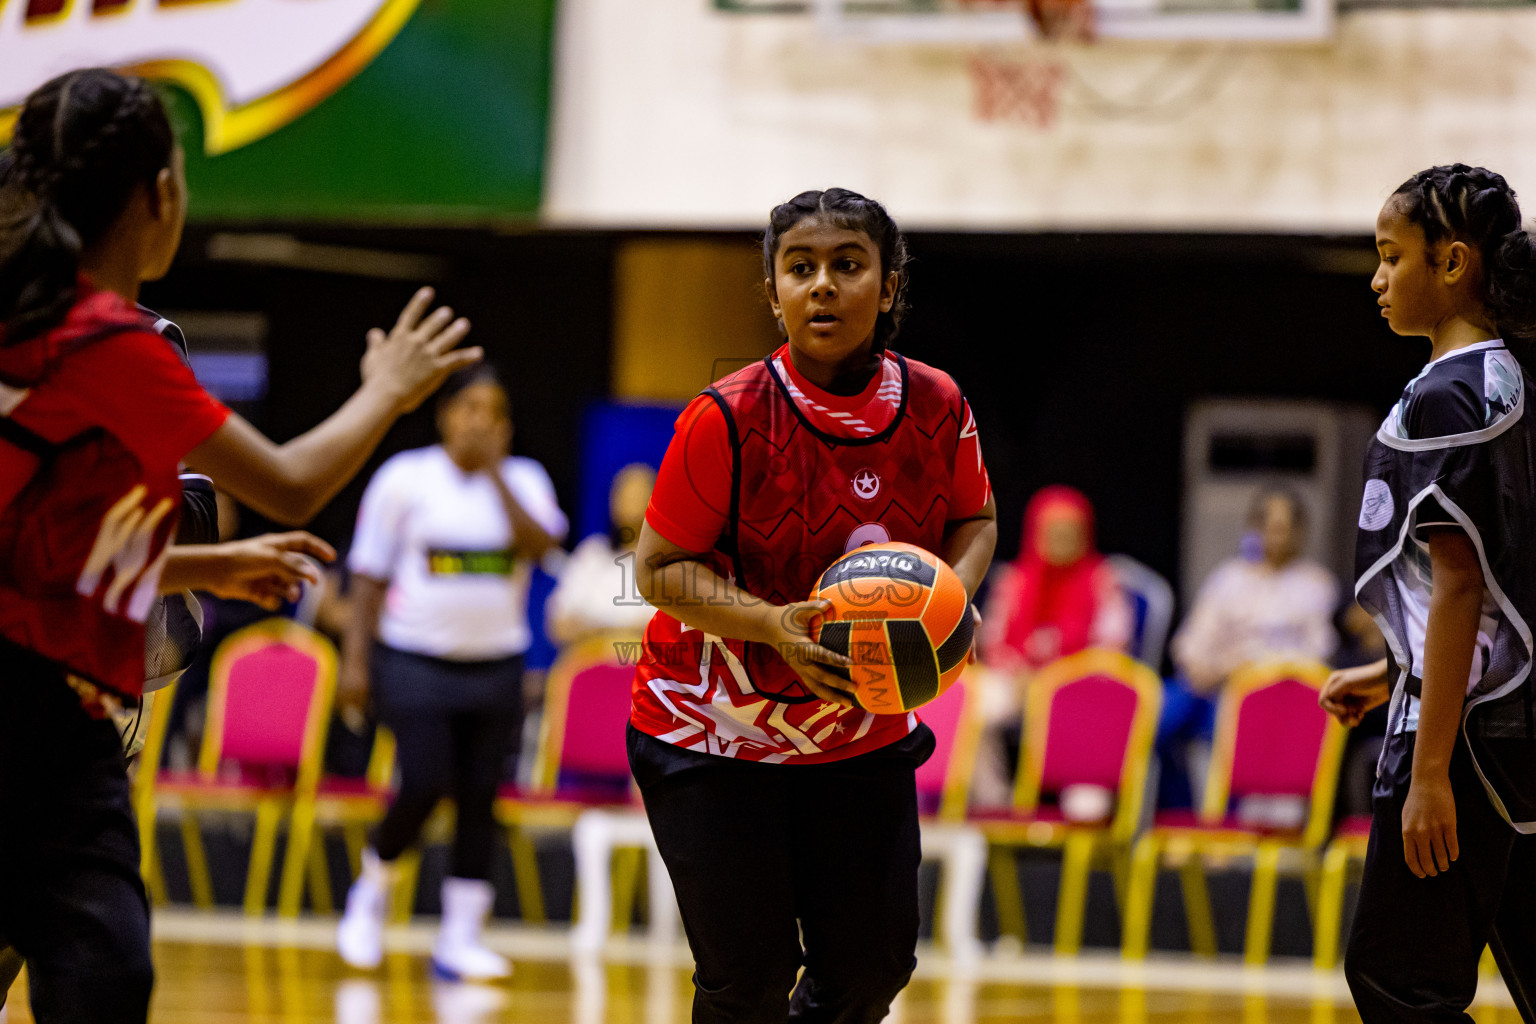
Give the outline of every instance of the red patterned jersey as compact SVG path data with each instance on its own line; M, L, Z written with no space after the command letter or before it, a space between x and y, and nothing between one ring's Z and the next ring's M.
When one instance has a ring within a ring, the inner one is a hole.
M837 397L814 386L795 370L787 348L715 383L680 415L646 516L650 526L678 547L707 554L709 566L750 594L776 605L805 600L824 569L848 550L871 542L902 541L940 552L947 522L971 517L987 503L991 493L973 416L957 385L947 374L890 352L861 395ZM917 726L916 716L881 716L817 699L772 646L707 635L660 611L648 626L633 689L632 723L641 731L682 747L755 761L811 763L855 756L899 740Z
M144 314L117 295L82 285L81 298L62 324L44 336L7 346L0 337L0 637L40 654L74 675L122 694L137 696L144 679L144 618L156 597L165 548L174 534L180 506L179 461L223 424L229 411L206 394Z

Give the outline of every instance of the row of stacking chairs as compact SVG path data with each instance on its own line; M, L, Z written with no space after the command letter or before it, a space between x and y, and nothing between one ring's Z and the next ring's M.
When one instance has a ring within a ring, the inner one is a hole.
M973 813L966 806L980 730L975 686L965 678L922 713L938 740L936 754L917 773L925 853L943 862L939 936L952 946L972 949L984 878L990 873L1002 931L1024 938L1024 911L1015 867L1019 849L1056 849L1063 856L1054 947L1067 954L1080 948L1090 872L1108 870L1122 908L1124 953L1135 959L1146 954L1158 871L1176 870L1183 886L1192 946L1198 954L1215 953L1214 929L1205 888L1205 868L1243 858L1254 864L1245 953L1251 963L1267 958L1278 876L1299 871L1317 908L1317 962L1335 960L1345 877L1362 841L1353 822L1325 855L1343 732L1315 706L1324 668L1292 663L1252 667L1238 674L1223 692L1205 801L1199 811L1144 813L1148 773L1162 690L1154 672L1122 655L1090 650L1049 665L1029 685L1022 756L1011 808ZM289 832L276 901L281 916L297 915L307 891L316 910L333 909L321 835L337 828L345 839L354 873L368 827L382 816L389 798L394 746L381 730L365 779L323 777L320 767L335 685L335 652L319 634L286 620L268 620L228 637L213 659L205 736L195 772L140 773L133 791L144 841L145 875L158 899L165 890L154 842L157 814L178 816L195 904L214 903L198 817L208 811L248 813L256 824L243 904L248 913L264 912L279 831ZM528 788L504 787L496 809L508 832L523 918L545 919L534 838L549 831L572 832L578 845L578 938L599 943L631 914L649 837L628 777L624 740L632 667L616 654L632 637L600 637L568 649L551 669L532 781ZM1285 831L1239 820L1230 808L1245 796L1279 794L1308 801L1302 827ZM1070 822L1050 800L1072 784L1095 784L1114 795L1112 814L1099 823ZM163 696L150 720L145 763L158 762L171 702ZM652 851L652 926L668 926L668 908L653 906L666 892ZM410 915L416 875L408 869L393 911L397 920Z
M317 911L334 909L321 837L326 829L341 830L355 875L368 828L384 816L392 791L394 742L387 730L379 729L364 778L323 775L325 739L335 692L337 653L325 637L291 620L272 619L241 629L223 642L212 660L206 726L196 768L190 771L144 770L161 760L175 690L163 690L153 706L133 795L141 835L144 874L154 898L163 902L166 889L156 842L156 822L161 815L178 818L194 905L211 909L214 897L199 817L209 812L242 814L255 820L243 904L247 914L264 913L280 830L289 835L278 887L278 915L297 917L307 890ZM593 639L568 651L550 677L531 786L506 785L499 792L495 811L508 832L520 904L525 920L543 921L545 912L532 833L570 830L587 807L629 803L628 769L623 740L632 671L615 657L615 646L634 637ZM392 917L407 919L414 901L418 858L407 857ZM451 821L450 801L428 825L428 835L441 834ZM617 723L616 744L585 724L590 722ZM568 728L566 709L581 708L576 727Z
M1024 937L1014 853L1019 848L1058 848L1063 858L1055 937L1057 953L1074 953L1080 948L1089 872L1096 867L1110 871L1122 912L1122 949L1128 959L1143 959L1148 951L1155 884L1161 869L1177 870L1182 885L1192 947L1198 955L1215 955L1215 932L1206 886L1206 869L1240 859L1253 863L1244 958L1262 964L1268 957L1280 873L1300 873L1318 910L1319 956L1335 957L1348 846L1328 859L1331 872L1318 899L1324 847L1329 837L1344 731L1316 705L1327 670L1318 664L1286 662L1253 666L1236 673L1222 692L1208 780L1200 809L1158 811L1144 821L1144 796L1161 696L1161 683L1151 671L1118 655L1090 650L1047 666L1029 685L1020 771L1013 808L980 816L977 822L989 839L991 874L1002 931ZM1059 808L1040 803L1041 792L1059 794L1072 784L1095 784L1115 794L1114 811L1107 821L1087 825L1066 820ZM1250 796L1303 802L1305 819L1293 826L1239 818L1233 807Z

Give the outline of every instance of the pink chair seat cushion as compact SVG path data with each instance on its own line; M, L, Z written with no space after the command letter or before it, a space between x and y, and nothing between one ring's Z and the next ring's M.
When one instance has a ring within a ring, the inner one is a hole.
M974 821L986 823L1010 823L1027 824L1037 822L1052 825L1066 825L1067 821L1056 805L1042 805L1032 812L1006 807L977 809L969 817Z
M1219 822L1208 824L1201 820L1197 812L1190 808L1162 810L1155 815L1153 827L1158 830L1204 833L1216 833L1220 832L1241 833L1256 836L1300 836L1302 829L1275 828L1240 819L1236 814L1227 814Z
M553 794L536 793L512 784L506 784L498 789L498 799L513 801L528 805L577 805L585 807L629 807L632 801L631 794L627 784L616 789L611 786L583 787L562 787Z
M1360 838L1369 837L1372 819L1370 815L1352 815L1341 821L1335 833L1337 838Z
M391 796L392 790L388 787L373 786L365 776L356 776L326 775L320 781L317 788L317 795L324 797L347 797L352 796L374 798Z
M196 771L163 770L157 774L155 786L158 793L182 795L204 795L269 792L282 793L292 789L294 779L292 770L259 766L225 764L216 778L206 778Z

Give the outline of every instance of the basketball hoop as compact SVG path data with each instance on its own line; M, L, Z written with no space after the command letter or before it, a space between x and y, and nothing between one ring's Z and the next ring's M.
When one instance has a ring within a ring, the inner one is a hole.
M1023 57L1008 56L995 51L981 50L970 55L966 63L971 81L973 115L982 122L1021 124L1040 129L1051 128L1058 118L1061 89L1066 77L1065 67L1054 56L1037 52Z

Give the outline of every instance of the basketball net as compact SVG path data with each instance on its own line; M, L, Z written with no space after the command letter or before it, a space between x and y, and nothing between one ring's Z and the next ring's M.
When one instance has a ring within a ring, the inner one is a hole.
M985 48L972 53L967 60L972 89L972 104L974 117L981 122L1022 124L1039 129L1050 129L1058 119L1061 94L1068 70L1053 45L1019 52ZM1095 38L1095 18L1092 0L1022 0L1023 16L1029 19L1037 35L1049 43L1092 42Z

